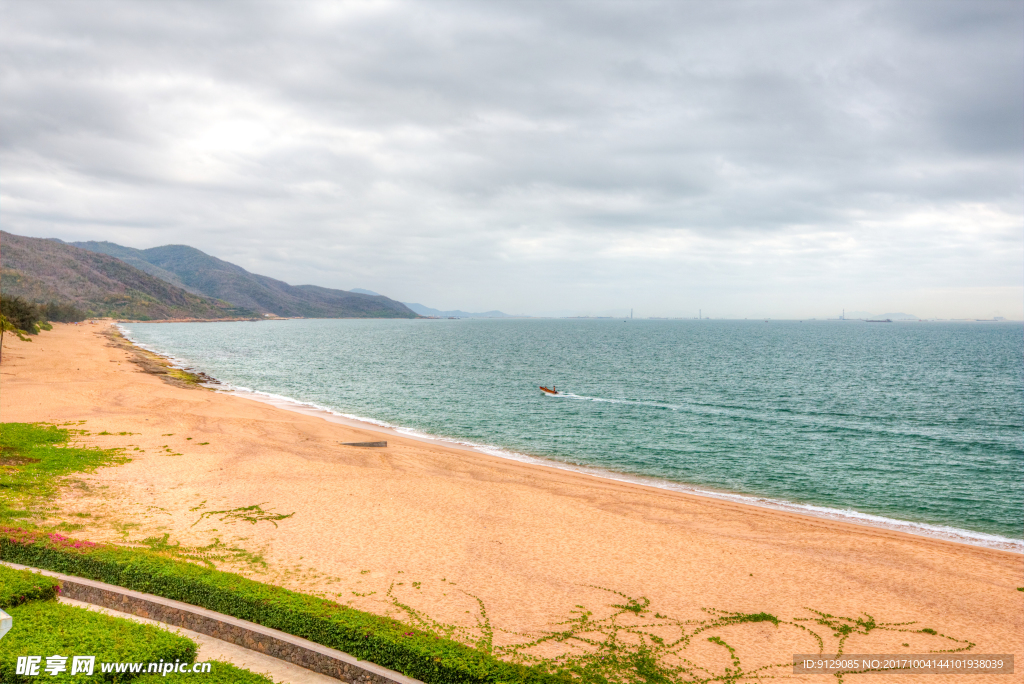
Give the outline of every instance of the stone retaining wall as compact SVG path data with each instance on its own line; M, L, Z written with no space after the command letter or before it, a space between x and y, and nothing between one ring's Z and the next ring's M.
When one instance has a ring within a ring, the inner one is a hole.
M260 625L188 604L99 582L6 562L2 562L5 566L36 571L61 580L61 596L187 629L253 650L346 682L365 684L423 684L417 680L380 666L356 658L346 653Z

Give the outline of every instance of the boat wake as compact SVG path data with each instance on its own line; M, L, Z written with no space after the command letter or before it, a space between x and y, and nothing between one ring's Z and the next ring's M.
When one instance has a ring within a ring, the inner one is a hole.
M898 429L885 425L873 424L869 421L859 420L852 416L826 411L797 411L776 407L753 408L749 407L696 402L670 403L666 402L608 398L574 394L569 392L560 392L552 397L676 412L698 416L706 420L736 420L757 423L777 424L782 422L809 428L849 433L853 435L888 435L897 434L904 438L915 438L927 443L938 443L962 445L975 443L974 438L956 439L926 426L910 429L903 427Z
M676 411L686 409L686 405L676 405L664 403L648 401L621 399L617 399L579 395L567 392L560 392L556 395L550 395L556 397L561 398L582 400L600 403L606 403L639 406Z

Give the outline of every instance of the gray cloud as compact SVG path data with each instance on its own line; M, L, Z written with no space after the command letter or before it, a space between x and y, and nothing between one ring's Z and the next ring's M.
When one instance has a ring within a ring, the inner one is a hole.
M1024 12L1018 2L987 2L729 2L256 3L4 2L0 40L0 223L11 232L68 239L107 239L139 247L185 242L269 276L336 287L363 287L442 308L531 310L636 308L647 315L687 315L699 308L725 315L819 316L841 308L914 311L923 316L1022 316L1021 157L1024 150Z

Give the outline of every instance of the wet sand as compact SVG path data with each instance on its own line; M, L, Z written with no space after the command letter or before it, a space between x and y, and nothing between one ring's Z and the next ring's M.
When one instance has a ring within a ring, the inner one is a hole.
M101 325L56 325L27 344L6 336L0 378L0 421L86 422L86 443L126 449L133 462L74 479L59 501L63 520L85 525L74 536L130 544L164 535L185 546L205 546L214 541L262 555L269 567L247 564L230 566L260 580L320 593L365 610L398 614L386 593L440 621L473 626L479 615L479 598L496 630L496 644L523 640L512 634L550 629L582 604L601 617L626 599L607 590L650 600L650 612L685 620L708 618L703 609L772 614L785 621L814 616L808 608L847 618L872 616L877 623L917 622L912 625L850 636L846 653L919 653L974 644L971 653L1014 653L1018 662L1016 675L942 675L942 681L1021 681L1024 676L1024 556L1016 554L673 492L509 460L340 423L217 392L171 385L130 361L132 353L109 342ZM792 654L817 652L819 646L803 625L823 636L827 654L838 645L833 630L813 622L775 625L763 622L716 629L749 667L790 661ZM729 664L725 650L701 637L687 651L689 657L714 668ZM928 675L873 675L871 681L937 681ZM244 520L253 512L223 513L255 505L279 520ZM387 449L344 447L338 443L387 439ZM829 675L801 675L801 681L836 681ZM962 642L916 631L924 626Z

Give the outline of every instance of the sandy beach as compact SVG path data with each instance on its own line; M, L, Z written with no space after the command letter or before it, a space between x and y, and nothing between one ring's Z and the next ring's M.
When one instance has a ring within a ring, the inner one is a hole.
M84 443L125 449L131 463L72 478L48 524L64 521L83 526L72 533L79 538L135 544L164 537L183 548L207 547L227 558L223 566L264 581L327 595L366 611L401 615L387 594L434 619L475 630L483 604L499 644L522 641L567 619L582 604L599 617L630 597L649 599L651 613L681 620L707 619L707 609L748 613L768 612L783 621L740 624L719 630L749 668L791 661L792 654L817 652L819 647L804 625L825 639L825 652L835 652L835 630L814 620L813 610L850 619L872 617L876 624L916 623L852 634L845 645L846 653L915 653L973 645L971 653L1013 653L1018 661L1015 675L944 675L940 681L1023 681L1024 675L1024 555L754 507L522 463L335 422L214 391L171 384L132 361L133 353L104 334L111 324L56 325L27 344L6 335L0 376L0 420L7 422L84 422ZM726 650L705 640L690 647L693 658L727 663ZM936 681L927 675L875 675L871 681ZM387 449L344 447L341 443L387 439ZM807 681L836 681L830 675L801 675Z

